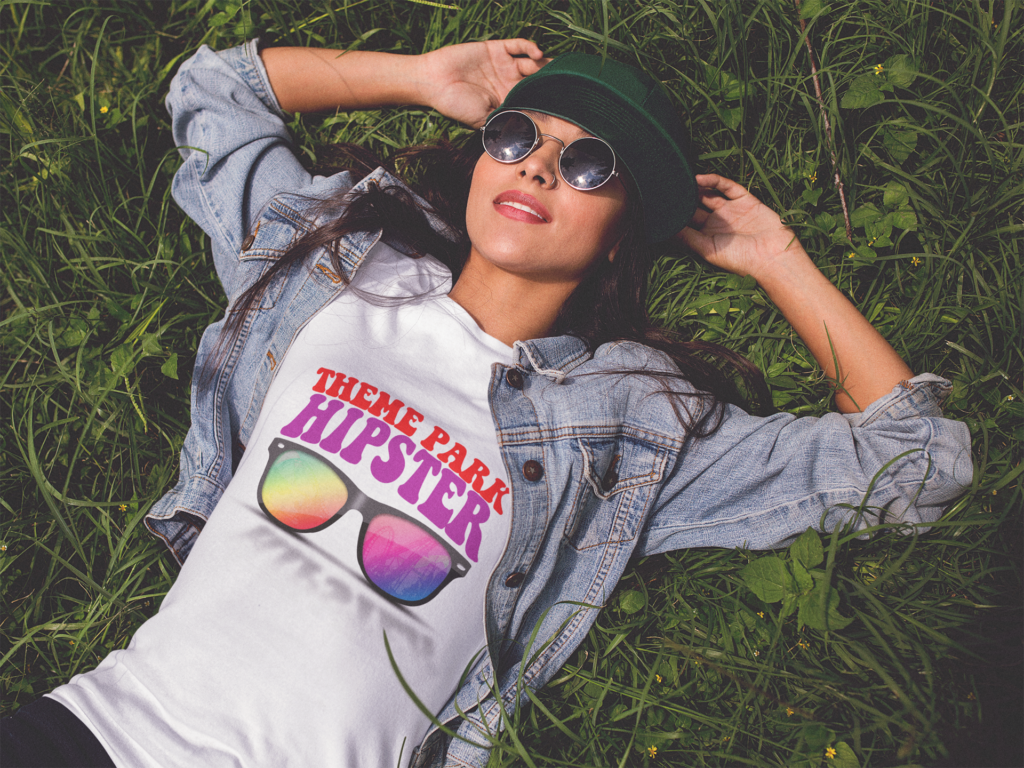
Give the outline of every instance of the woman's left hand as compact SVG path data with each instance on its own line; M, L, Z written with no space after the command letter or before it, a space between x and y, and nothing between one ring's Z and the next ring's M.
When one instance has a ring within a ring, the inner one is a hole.
M681 231L676 237L713 265L742 276L751 275L758 279L765 270L771 270L776 259L804 255L803 250L792 229L785 226L779 215L737 182L715 174L696 175L702 208L698 208L690 225Z
M447 116L472 127L482 127L488 114L502 102L510 89L523 78L540 70L548 61L536 44L522 38L452 45L430 52L419 58L419 77L426 104Z

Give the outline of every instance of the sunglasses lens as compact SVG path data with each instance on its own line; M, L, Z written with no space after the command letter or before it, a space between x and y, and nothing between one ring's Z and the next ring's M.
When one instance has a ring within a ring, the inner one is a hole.
M286 450L278 456L268 471L262 485L260 498L265 511L284 525L294 530L307 531L322 526L331 520L344 506L348 498L348 490L345 484L326 464L316 457L295 450Z
M515 162L527 156L535 144L537 137L535 125L524 115L514 112L506 112L498 115L487 123L483 133L483 143L486 151L493 159L507 163Z
M562 154L559 168L565 182L577 190L588 190L596 188L607 182L613 172L615 164L614 155L609 145L597 138L582 138L571 143Z
M386 593L400 600L412 603L424 600L443 584L451 569L451 560L445 548L425 530L410 522L391 515L377 515L368 525L364 536L361 555L363 568L368 579Z

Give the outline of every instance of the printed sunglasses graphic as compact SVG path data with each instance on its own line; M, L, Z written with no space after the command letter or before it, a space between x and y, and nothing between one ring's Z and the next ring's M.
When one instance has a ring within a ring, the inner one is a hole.
M393 508L374 500L359 490L347 476L327 460L308 448L283 439L275 439L269 449L270 457L258 487L258 505L277 524L288 530L301 533L310 533L327 528L352 508L362 513L362 524L357 546L358 562L367 581L387 599L410 606L423 604L431 600L454 578L463 576L469 571L470 563L427 527Z

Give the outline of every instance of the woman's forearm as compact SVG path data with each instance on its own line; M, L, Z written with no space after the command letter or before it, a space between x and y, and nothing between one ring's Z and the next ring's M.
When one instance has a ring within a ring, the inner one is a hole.
M892 347L855 307L817 268L801 246L794 241L783 256L773 260L771 270L756 276L759 283L808 347L827 376L837 382L836 404L841 413L857 412L887 393L898 383L913 376L911 370Z
M279 47L262 49L261 55L275 95L284 111L305 113L339 109L370 109L395 105L424 104L424 99L417 75L418 56L358 51L343 51L328 49Z

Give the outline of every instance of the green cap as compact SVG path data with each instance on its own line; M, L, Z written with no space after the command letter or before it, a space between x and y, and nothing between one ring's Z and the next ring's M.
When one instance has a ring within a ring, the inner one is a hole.
M511 109L530 110L567 120L609 143L638 188L643 206L647 238L652 244L667 240L690 222L697 205L697 184L684 150L688 145L683 124L659 83L639 69L598 56L580 53L567 53L557 57L535 74L525 78L513 87L495 113Z

